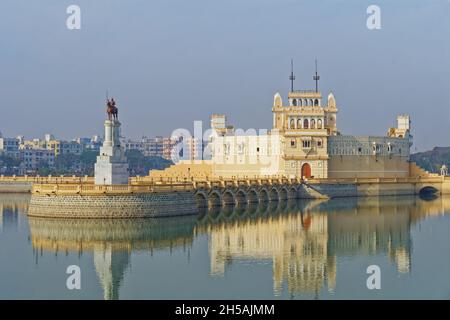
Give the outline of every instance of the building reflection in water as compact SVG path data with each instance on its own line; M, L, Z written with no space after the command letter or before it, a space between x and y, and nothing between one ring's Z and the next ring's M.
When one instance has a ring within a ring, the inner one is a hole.
M279 208L283 203L274 203L254 209L254 213L247 219L237 219L222 223L218 221L205 224L204 228L210 235L209 247L211 263L211 273L216 275L225 273L226 265L237 259L266 260L273 260L273 277L275 295L281 291L283 279L288 279L289 287L315 292L326 280L332 289L335 283L335 257L328 255L327 248L328 234L326 214L310 214L320 204L320 200L299 202L299 206L295 203L287 203L286 208ZM236 218L240 213L235 213Z
M211 235L209 244L211 272L214 276L224 274L227 266L236 260L271 260L273 268L274 295L280 294L285 281L289 294L310 293L317 295L324 288L334 292L337 274L336 261L338 257L347 256L385 254L395 263L399 273L408 273L411 269L411 244L410 229L412 224L430 215L442 215L450 210L450 199L438 198L432 201L427 201L414 197L385 197L383 198L350 198L344 199L299 201L295 203L287 203L271 204L242 212L238 209L205 215L199 223L199 228Z
M21 217L20 213L27 212L29 203L30 195L26 194L18 194L0 193L0 232L7 229L12 230L17 230L21 220L22 215Z
M413 197L386 197L382 198L355 198L328 200L301 200L293 202L268 203L244 208L230 208L214 209L197 216L156 219L132 220L73 220L29 218L29 222L32 245L36 252L44 250L57 252L93 252L95 268L106 299L117 299L124 274L130 264L131 253L136 251L153 253L153 250L171 250L175 248L190 248L197 234L208 234L211 276L223 275L230 264L238 260L257 261L271 261L273 268L273 285L275 295L281 294L284 286L291 295L298 293L312 293L318 295L323 289L334 290L337 276L337 258L344 256L386 254L396 265L399 273L408 273L411 269L411 242L410 229L412 225L430 215L441 215L450 210L450 199L440 198L429 201Z

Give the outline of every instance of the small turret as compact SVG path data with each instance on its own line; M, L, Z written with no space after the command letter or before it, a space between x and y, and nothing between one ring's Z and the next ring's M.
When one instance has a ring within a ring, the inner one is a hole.
M390 137L403 138L407 138L409 141L409 145L412 146L413 142L413 137L410 132L411 128L411 123L410 116L408 115L398 115L397 118L397 128L389 128L388 132L388 136Z
M328 98L328 103L327 101L328 108L333 109L337 108L336 107L336 101L334 96L333 93L329 93Z
M282 100L281 95L277 92L274 96L274 101L273 106L276 107L282 107Z
M397 118L397 128L399 129L406 130L410 130L410 126L411 122L410 117L409 115L398 115Z

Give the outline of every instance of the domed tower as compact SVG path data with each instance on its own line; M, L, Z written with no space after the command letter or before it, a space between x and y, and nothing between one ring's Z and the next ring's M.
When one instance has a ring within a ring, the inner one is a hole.
M274 96L273 109L272 108L273 116L273 128L275 129L279 129L279 130L283 128L283 119L284 121L283 112L283 108L281 95L277 92Z
M329 135L337 135L338 133L337 126L336 122L338 122L336 118L338 110L336 105L336 101L334 96L333 93L329 93L328 98L327 105L325 109L325 126L328 130Z
M328 136L337 134L336 118L337 110L336 103L333 93L329 94L327 103L324 106L322 95L319 89L318 82L320 78L317 72L317 63L315 75L312 77L315 82L315 90L294 90L294 83L295 78L293 70L293 64L291 64L292 69L289 78L291 82L291 89L288 94L288 105L283 107L283 101L280 94L276 93L274 97L272 110L273 114L273 129L275 129L284 137L283 156L285 162L284 167L284 174L292 177L311 178L327 178L327 167L328 155L327 150L327 142Z

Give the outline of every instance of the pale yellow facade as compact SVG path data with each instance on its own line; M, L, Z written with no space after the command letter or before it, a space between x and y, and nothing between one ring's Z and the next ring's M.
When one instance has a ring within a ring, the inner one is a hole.
M213 177L213 167L211 161L205 160L183 160L176 164L171 166L164 170L151 170L148 178L163 182L191 181L194 180L207 181ZM146 177L143 178L145 181Z
M51 140L46 143L46 147L48 150L52 150L54 152L55 156L57 156L61 154L75 154L80 155L82 152L82 145L73 141L68 142L68 141L55 140Z
M410 119L408 115L400 115L397 119L397 128L390 128L384 137L343 135L338 131L337 120L338 106L332 92L323 100L322 94L311 89L288 92L287 105L283 104L283 99L279 93L275 93L272 108L273 128L265 132L261 130L239 130L227 124L225 115L214 114L211 118L212 133L208 142L208 147L211 153L211 160L183 162L164 171L153 171L150 175L157 178L176 176L191 179L208 176L217 179L284 178L319 179L336 178L405 178L410 176L410 147L412 143L410 132ZM187 172L188 164L192 167Z
M321 93L312 91L295 91L288 94L288 106L284 106L281 97L278 93L274 96L274 102L272 110L273 114L273 126L284 138L282 158L284 162L283 171L284 175L290 177L302 177L328 178L328 136L338 134L336 123L336 117L338 110L335 99L332 93L328 95L326 103L323 102Z

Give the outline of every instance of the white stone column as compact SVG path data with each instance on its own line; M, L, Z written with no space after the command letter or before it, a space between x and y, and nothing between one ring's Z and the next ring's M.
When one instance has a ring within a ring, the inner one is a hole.
M124 150L120 144L120 122L116 120L106 120L104 124L105 128L105 140L102 147L100 149L100 154L97 158L95 166L95 184L100 185L128 184L129 173L128 172L128 165Z
M111 146L113 145L112 136L112 125L113 127L112 121L108 120L105 120L104 126L105 128L105 135L104 146Z
M120 127L121 125L119 121L118 120L114 120L112 123L112 139L113 145L119 147L120 145Z

